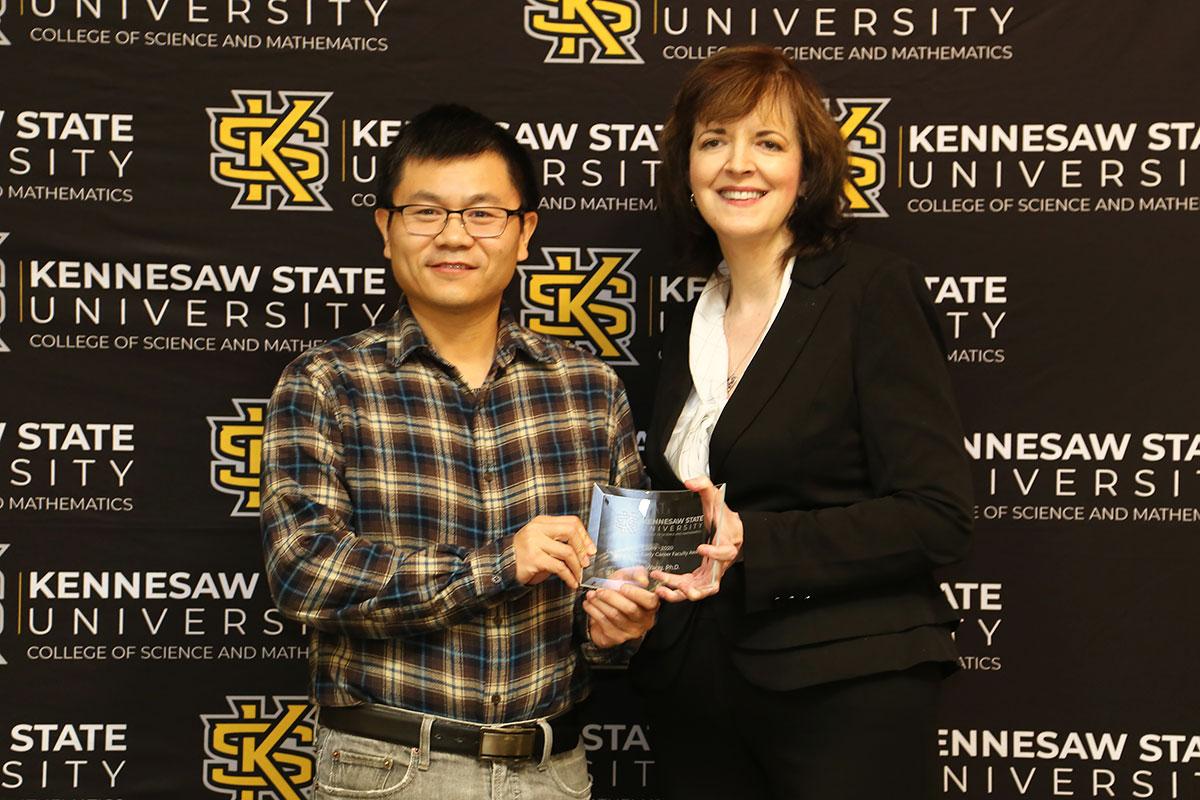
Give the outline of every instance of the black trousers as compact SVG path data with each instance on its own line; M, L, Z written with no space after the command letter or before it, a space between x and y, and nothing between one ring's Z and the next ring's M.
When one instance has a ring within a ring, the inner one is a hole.
M702 625L693 630L684 672L669 690L645 697L651 744L659 793L664 800L740 799L769 798L776 800L926 800L937 797L935 749L936 703L943 669L935 663L923 664L904 671L885 673L784 692L766 690L747 683L731 664L714 626Z

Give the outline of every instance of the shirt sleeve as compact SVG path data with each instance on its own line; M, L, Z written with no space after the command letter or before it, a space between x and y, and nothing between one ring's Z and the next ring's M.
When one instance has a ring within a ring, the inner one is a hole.
M637 435L624 387L616 378L616 385L608 419L610 466L609 482L613 485L630 488L649 488L649 481L642 464L637 445ZM586 661L594 665L626 665L640 644L640 639L609 648L601 648L592 643L588 634L588 618L582 607L583 592L575 606L575 638Z
M285 616L320 630L364 638L390 638L420 635L443 629L477 616L504 598L504 593L519 587L511 536L503 537L474 550L442 544L419 548L401 548L359 537L352 528L353 506L344 480L345 456L333 390L313 376L311 366L294 362L278 382L269 405L264 437L261 520L267 579L277 606Z
M617 380L615 394L608 419L610 463L610 484L628 488L648 489L650 485L648 477L643 467L637 444L637 435L632 414L623 385Z

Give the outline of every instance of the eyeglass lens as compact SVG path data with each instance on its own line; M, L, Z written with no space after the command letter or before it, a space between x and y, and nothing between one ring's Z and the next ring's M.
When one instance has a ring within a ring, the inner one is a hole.
M454 212L460 215L467 233L474 237L482 238L499 236L503 233L509 216L506 210L498 207L473 207ZM446 209L436 206L407 206L402 213L402 219L407 231L415 235L437 235L443 230L447 223L450 212Z

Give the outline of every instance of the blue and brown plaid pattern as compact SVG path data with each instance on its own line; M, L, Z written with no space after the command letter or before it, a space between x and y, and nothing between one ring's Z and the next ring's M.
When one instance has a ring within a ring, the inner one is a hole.
M390 321L309 351L286 368L269 403L264 444L262 519L268 581L284 615L312 627L310 658L314 700L330 706L376 702L468 721L494 723L552 715L586 694L586 670L579 662L580 616L576 595L555 577L531 588L518 585L511 539L538 514L587 516L593 482L645 486L628 402L617 375L597 359L561 341L533 334L502 312L494 366L483 387L471 392L454 368L436 354L404 303Z

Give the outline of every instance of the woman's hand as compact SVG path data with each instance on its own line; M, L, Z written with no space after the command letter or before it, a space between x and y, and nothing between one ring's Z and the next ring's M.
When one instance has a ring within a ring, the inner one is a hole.
M660 582L655 591L666 602L695 601L718 593L721 579L725 572L739 557L743 541L743 528L740 516L725 504L721 493L708 478L701 477L683 481L686 487L700 496L707 523L715 523L715 535L712 543L700 545L696 551L703 557L700 566L692 572L684 575L655 571L651 575Z

